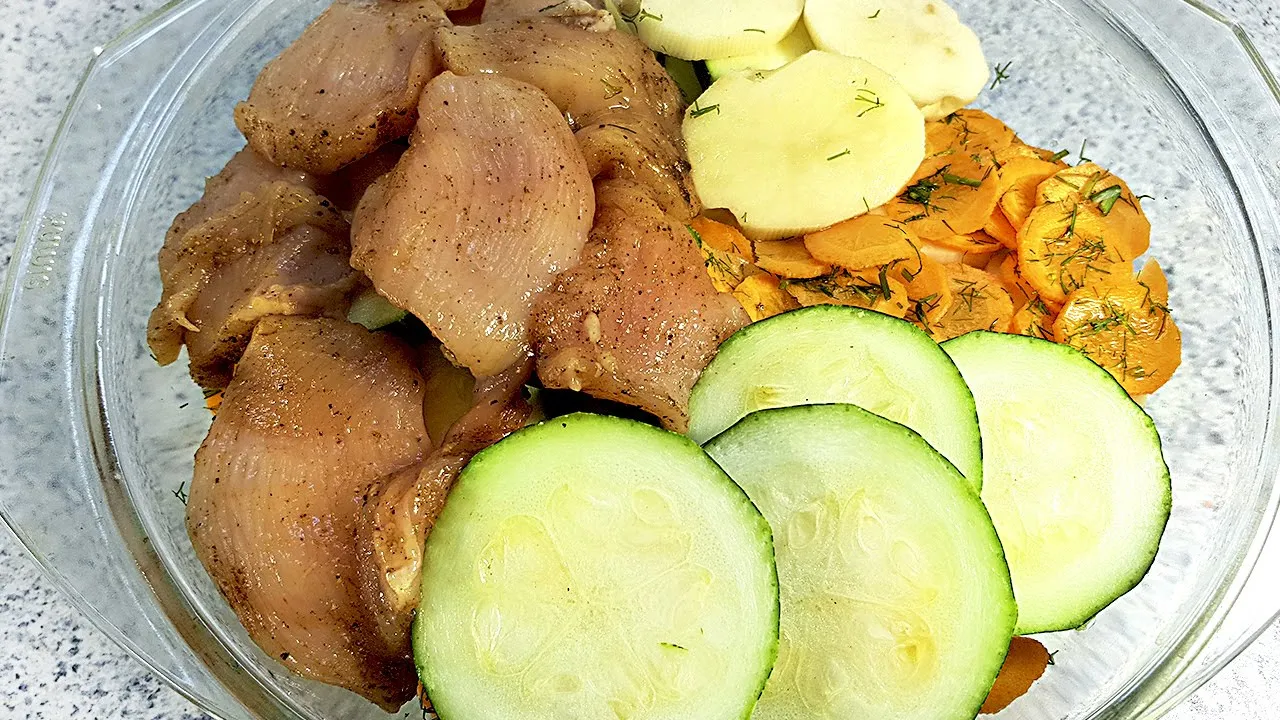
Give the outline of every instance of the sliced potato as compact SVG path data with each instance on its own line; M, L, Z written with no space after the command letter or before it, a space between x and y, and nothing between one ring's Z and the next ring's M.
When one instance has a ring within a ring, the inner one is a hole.
M842 271L832 275L807 280L787 281L784 288L803 306L828 305L837 305L864 308L903 319L908 313L909 303L905 286L889 274L889 269L885 267L878 270Z
M953 297L950 309L942 319L927 330L940 342L977 330L986 330L996 332L1007 332L1014 314L1012 299L999 281L987 272L962 264L945 266L950 278L950 287Z
M1070 295L1053 325L1055 341L1076 347L1112 374L1131 395L1150 394L1165 384L1181 362L1181 336L1166 304L1158 297L1155 289L1133 278L1117 275L1117 277L1078 289Z
M752 321L756 322L801 307L793 296L781 288L779 279L767 273L758 273L749 277L737 286L733 293L734 298L740 303Z
M1104 218L1095 206L1073 200L1065 200L1038 207L1032 212L1018 236L1019 252L1018 267L1022 275L1041 297L1052 303L1065 303L1069 294L1088 285L1104 281L1115 273L1129 274L1130 270L1123 257L1108 241L1108 228Z
M762 269L782 278L795 279L808 279L830 274L832 270L831 265L815 259L810 253L802 240L792 239L777 241L763 241L756 244L757 265Z
M732 210L749 238L766 241L822 229L888 202L909 181L924 156L924 120L906 93L888 74L863 61L814 50L766 77L733 74L716 81L688 111L683 126L695 184L705 206Z
M943 0L807 0L804 11L804 21L816 45L821 49L862 58L884 69L902 82L915 102L930 119L944 117L976 99L991 75L978 37Z
M824 263L852 270L858 270L885 265L916 257L919 240L905 226L882 217L871 215L864 215L816 232L807 234L804 238L804 244L813 257Z
M614 0L617 18L655 51L686 60L703 60L763 52L786 38L800 21L805 0L735 0L729 4L718 0Z
M706 64L708 72L714 80L730 74L771 71L780 68L815 48L803 23L797 23L795 29L780 42L762 51L744 55L707 60Z

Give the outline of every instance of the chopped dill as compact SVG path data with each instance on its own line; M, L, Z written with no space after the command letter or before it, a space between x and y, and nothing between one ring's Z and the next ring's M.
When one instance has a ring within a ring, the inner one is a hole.
M880 15L882 11L882 9L878 9L875 13L867 18L868 19L877 19Z
M956 184L974 188L981 187L983 181L979 179L975 179L943 172L942 179L946 182L952 184Z
M1097 204L1104 216L1109 215L1114 208L1115 204L1122 197L1123 191L1121 185L1112 185L1091 195L1089 199Z
M827 161L835 160L846 156L851 155L851 150L846 149L841 152L831 156L827 158ZM865 197L864 199L864 205L866 202ZM868 206L868 212L870 209Z
M1057 152L1050 156L1049 161L1052 162L1057 162L1062 160L1067 157L1070 153L1070 151L1065 149Z
M1009 72L1013 63L1011 60L1003 65L996 64L995 69L996 74L989 89L994 89L1010 77Z
M720 113L720 107L718 104L705 107L705 108L699 106L699 105L696 101L690 108L690 116L693 118L699 118L714 111L718 116Z

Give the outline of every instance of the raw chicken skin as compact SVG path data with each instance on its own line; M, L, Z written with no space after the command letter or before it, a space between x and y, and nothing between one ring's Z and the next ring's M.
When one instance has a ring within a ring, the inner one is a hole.
M723 341L749 321L744 311L732 297L715 291L688 228L666 216L647 190L634 182L615 180L597 184L597 214L583 262L565 274L539 299L534 326L538 376L547 388L569 389L638 407L658 417L669 430L682 431L687 428L687 403L694 383Z
M364 500L376 481L402 467L418 463L431 446L422 422L423 380L411 362L409 349L385 334L373 334L347 322L328 319L268 318L258 325L208 435L197 454L186 520L196 553L254 641L268 654L303 676L350 689L392 711L411 697L417 680L406 648L385 643L361 591L355 531Z
M326 175L373 152L384 143L407 135L414 128L416 103L424 84L438 72L431 40L434 29L450 24L443 11L431 0L338 0L321 14L284 52L265 67L256 80L248 99L235 108L235 123L255 150L279 165L304 169Z
M352 265L366 273L382 296L420 318L445 347L451 357L478 377L495 375L529 355L529 319L535 299L559 273L578 262L595 210L592 183L570 129L543 93L525 83L489 76L459 77L446 72L429 83L420 101L418 126L396 168L368 189L354 216Z

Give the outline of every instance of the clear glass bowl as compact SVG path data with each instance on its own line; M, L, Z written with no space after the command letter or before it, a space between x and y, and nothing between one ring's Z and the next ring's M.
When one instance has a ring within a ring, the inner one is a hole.
M232 123L232 105L245 96L257 71L323 8L317 0L187 0L167 7L110 45L92 64L68 110L33 195L0 309L0 501L5 519L50 576L94 623L196 704L222 718L383 718L383 714L348 693L295 678L255 648L196 560L183 526L183 488L209 418L182 365L161 369L149 360L143 337L147 315L160 291L154 257L172 217L199 196L204 177L215 173L242 142ZM1185 0L1031 0L995 7L984 0L955 3L983 38L992 64L1011 63L1008 77L981 102L1041 147L1080 148L1154 198L1146 203L1156 229L1152 251L1170 273L1173 307L1186 339L1185 364L1174 380L1148 403L1163 435L1175 486L1174 513L1155 567L1141 586L1080 631L1046 637L1057 663L1031 694L1006 711L1005 718L1065 719L1153 717L1170 708L1233 658L1280 610L1280 600L1252 579L1280 571L1280 540L1267 540L1280 498L1280 384L1275 321L1280 315L1280 165L1280 110L1275 83L1242 33L1226 19Z

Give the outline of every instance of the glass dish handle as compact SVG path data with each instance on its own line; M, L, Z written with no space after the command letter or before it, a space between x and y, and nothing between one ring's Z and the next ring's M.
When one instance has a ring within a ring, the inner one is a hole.
M83 272L83 265L121 232L113 204L132 190L120 182L140 160L137 142L151 129L141 109L182 83L204 54L191 49L215 45L217 34L253 5L253 0L188 0L167 5L100 50L84 75L52 143L22 225L0 305L0 511L0 515L51 580L93 624L192 702L225 720L290 716L268 698L250 708L235 698L261 697L250 678L186 607L160 571L148 539L133 515L122 484L101 480L111 474L101 452L109 438L82 431L99 412L92 388L94 367L79 367L71 359L85 354L77 350L95 341L93 327L99 308L80 303L80 283L94 274ZM50 455L49 447L66 448Z
M1113 4L1139 40L1162 64L1186 94L1186 101L1199 113L1218 146L1252 212L1270 214L1269 218L1249 217L1254 227L1275 227L1280 186L1280 83L1241 27L1199 0L1125 0ZM1271 532L1260 532L1245 562L1255 564L1242 567L1233 586L1223 589L1227 600L1211 622L1218 626L1203 648L1197 650L1174 683L1152 706L1154 717L1168 711L1215 675L1270 626L1280 613L1280 529L1274 516L1261 518L1262 528ZM1273 288L1280 277L1280 237L1258 237L1263 272ZM1273 361L1270 385L1272 394L1280 390L1280 362ZM1280 298L1267 299L1273 324L1280 316ZM1274 497L1256 506L1277 508L1280 498ZM1264 468L1275 478L1280 468ZM1273 412L1272 425L1280 421ZM1274 492L1280 496L1280 482Z

